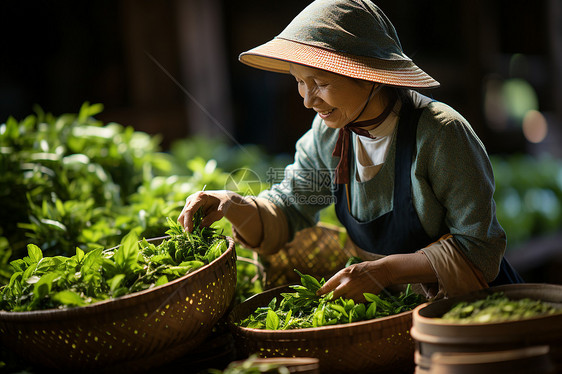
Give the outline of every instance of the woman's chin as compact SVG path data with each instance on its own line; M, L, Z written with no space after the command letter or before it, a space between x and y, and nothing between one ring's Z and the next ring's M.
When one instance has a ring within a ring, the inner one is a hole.
M338 122L324 121L324 123L327 127L335 129L343 128L345 125Z

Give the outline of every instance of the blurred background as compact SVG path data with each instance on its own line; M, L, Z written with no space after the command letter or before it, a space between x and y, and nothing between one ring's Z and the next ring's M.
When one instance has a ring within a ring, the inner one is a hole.
M274 37L310 2L301 0L268 1L248 0L167 0L29 1L3 2L0 6L0 57L0 124L10 116L20 120L32 112L36 105L56 115L77 111L83 102L102 103L105 111L95 117L103 121L112 121L161 137L164 151L176 140L197 135L220 138L231 144L257 144L271 154L293 154L296 140L309 128L314 113L304 109L292 77L252 69L238 62L238 54ZM496 175L498 216L509 237L508 258L529 280L562 282L558 269L562 261L562 146L562 2L558 0L435 0L429 1L377 0L396 28L405 51L418 65L442 84L438 89L422 92L454 107L470 122L490 153Z

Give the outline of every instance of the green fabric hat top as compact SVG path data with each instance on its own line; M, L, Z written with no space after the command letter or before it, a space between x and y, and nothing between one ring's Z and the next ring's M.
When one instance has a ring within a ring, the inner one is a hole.
M367 80L391 85L418 88L427 88L436 87L440 84L418 67L404 53L394 26L382 11L372 1L348 0L316 0L309 5L274 39L262 45L241 54L240 61L250 66L266 70L284 73L289 73L290 64L295 63L329 71L354 78Z

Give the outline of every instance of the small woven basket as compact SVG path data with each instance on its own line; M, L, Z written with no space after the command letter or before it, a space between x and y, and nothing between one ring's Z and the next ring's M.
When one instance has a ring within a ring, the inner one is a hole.
M247 328L236 326L239 322L255 311L256 308L266 306L274 296L280 298L281 292L295 292L289 286L281 286L263 292L234 307L228 317L229 325L233 333L240 354L248 356L254 354L264 358L273 357L311 357L319 359L320 373L357 373L370 372L412 373L415 367L414 358L415 344L409 333L412 321L412 311L405 312L392 316L347 324L292 330L267 330Z
M266 276L264 288L271 288L283 285L299 283L300 279L294 269L298 269L301 273L327 279L343 268L350 257L358 255L355 247L343 228L322 223L318 225L304 229L296 233L294 239L277 252L270 255L260 255L260 259L264 267Z
M226 313L234 296L236 284L236 255L234 241L227 237L229 245L227 251L214 261L191 273L161 286L83 307L64 309L24 312L12 312L0 311L0 342L23 357L40 366L65 370L97 370L102 369L106 372L139 372L173 360L187 353L202 343L211 331L215 323Z

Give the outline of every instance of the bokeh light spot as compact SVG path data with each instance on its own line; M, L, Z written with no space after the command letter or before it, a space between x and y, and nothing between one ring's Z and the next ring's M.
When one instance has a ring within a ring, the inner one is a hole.
M539 143L543 141L546 137L548 132L548 124L544 115L540 112L536 110L529 110L525 115L523 119L522 128L523 133L525 137L529 142L534 143Z

